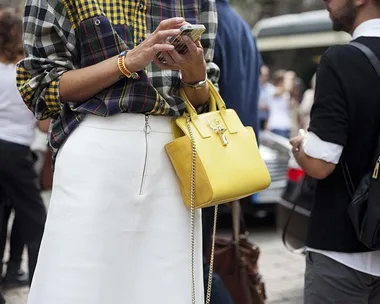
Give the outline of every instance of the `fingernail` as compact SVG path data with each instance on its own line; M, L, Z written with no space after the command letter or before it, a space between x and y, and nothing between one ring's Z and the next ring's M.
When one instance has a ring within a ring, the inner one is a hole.
M179 22L183 22L184 20L184 18L182 17L178 17L175 19Z
M189 37L185 35L184 37L183 35L183 39L184 41L188 41L191 39Z

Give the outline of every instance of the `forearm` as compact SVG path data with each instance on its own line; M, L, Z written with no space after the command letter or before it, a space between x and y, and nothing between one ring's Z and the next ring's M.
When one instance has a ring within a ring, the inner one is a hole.
M94 96L105 89L111 86L124 76L120 71L117 64L118 55L97 64L80 69L65 72L60 80L59 88L60 94L60 102L82 102Z
M187 97L194 107L197 107L204 104L208 102L210 96L208 82L207 84L201 88L197 89L192 88L182 84L182 87ZM182 79L184 83L190 84L194 84L199 82L205 80L207 76L206 69L200 69L196 72L190 72L182 71Z
M50 119L45 119L47 120L39 121L37 124L38 127L40 131L45 132L43 133L48 133L50 124Z
M313 158L305 154L305 153L302 147L301 147L299 152L297 152L293 153L295 158L297 162L306 173L310 176L317 179L324 179L328 176L334 171L335 167L335 165L331 163L328 163L322 160Z

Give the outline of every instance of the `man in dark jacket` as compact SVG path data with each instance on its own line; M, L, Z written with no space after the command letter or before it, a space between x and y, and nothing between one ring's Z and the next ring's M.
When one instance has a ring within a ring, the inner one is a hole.
M361 51L350 45L338 45L327 50L321 59L318 71L314 105L312 109L310 126L307 134L292 139L293 153L297 161L308 175L318 179L315 197L315 202L308 224L305 287L305 303L310 304L330 303L343 304L349 303L366 304L380 304L380 251L372 251L359 240L349 216L348 209L351 200L345 179L347 173L343 168L348 167L355 189L358 185L362 177L375 167L371 160L377 144L380 130L380 80L369 60ZM345 31L351 34L354 42L363 44L373 52L380 59L380 0L325 0L335 31Z

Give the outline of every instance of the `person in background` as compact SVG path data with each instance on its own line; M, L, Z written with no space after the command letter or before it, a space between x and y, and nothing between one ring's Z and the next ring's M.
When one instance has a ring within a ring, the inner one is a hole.
M305 91L303 95L302 101L299 107L299 115L300 125L302 129L307 130L309 126L310 122L310 115L312 107L314 103L315 90L316 84L316 73L315 73L312 78L310 85L311 85L311 88Z
M348 211L352 200L347 183L347 168L350 173L354 189L357 189L363 177L374 169L373 157L378 143L380 128L380 79L369 59L358 49L348 44L332 46L323 54L318 68L314 103L311 112L310 126L307 133L291 139L295 159L308 175L318 180L315 193L314 204L308 223L304 300L307 304L333 303L338 304L380 304L380 250L372 250L360 241ZM363 44L373 52L376 57L380 59L380 0L324 0L335 31L344 31L351 34L354 42Z
M6 289L25 286L29 284L29 279L28 274L23 271L21 267L22 265L22 259L25 245L20 225L19 220L17 215L14 217L11 229L9 241L10 252L8 261L4 262L4 257L8 233L9 222L13 210L15 212L11 199L7 199L4 195L5 202L1 202L1 213L3 226L1 228L0 252L1 261L3 261L1 269L3 269L3 265L6 264L6 272L1 282L1 286Z
M269 109L268 104L270 99L271 99L275 92L275 88L271 82L270 81L270 70L268 66L264 65L261 66L260 82L260 86L259 109L259 115L260 127L261 131L266 129L269 116Z
M18 222L18 217L14 217L11 228L10 239L10 250L9 259L7 262L6 273L1 283L1 284L4 289L8 289L17 287L21 287L29 284L29 277L21 268L24 249L25 244L20 229L20 225ZM33 142L30 147L34 160L34 169L36 173L36 183L41 182L41 173L47 154L47 134L49 126L49 120L41 121L36 123ZM9 200L1 204L3 219L2 234L1 236L0 247L2 251L0 254L2 261L4 257L4 251L8 235L8 223L11 217L12 212L14 212L11 201ZM51 164L51 158L47 160Z
M16 63L23 58L22 41L22 18L14 9L2 9L0 13L0 183L1 203L8 202L15 211L15 222L11 240L11 257L5 277L5 282L24 283L26 279L20 268L22 251L25 243L28 249L29 275L29 283L33 277L46 218L46 210L41 198L37 180L37 176L34 170L34 158L30 148L33 140L33 131L36 121L32 114L24 105L16 86ZM1 234L2 238L0 252L4 253L6 230L8 217L2 205L2 218L3 222Z
M233 9L228 0L216 0L218 16L218 20L223 21L218 23L218 27L215 45L214 63L220 68L219 89L221 95L225 102L227 107L235 110L241 119L244 125L253 127L258 140L259 138L258 103L260 87L260 74L261 58L256 45L256 40L251 31L248 25L237 12ZM206 255L209 250L212 230L214 208L208 208L203 211L203 236L204 256L205 264L204 268L205 278L205 287L207 282L208 266L206 262ZM211 304L232 304L233 302L223 283L215 273L214 276Z
M40 181L41 179L41 175L48 151L47 137L50 124L50 120L48 119L42 121L38 121L35 128L34 137L31 147L32 152L35 154L36 159L34 167ZM47 160L50 162L51 164L51 160Z
M300 77L296 77L295 76L293 89L290 91L291 105L291 114L292 124L291 133L291 137L296 136L300 127L299 107L302 100L302 97L304 89L304 85L303 81Z
M290 138L291 128L292 128L291 111L291 100L289 91L292 87L289 82L285 83L286 70L279 70L274 73L273 78L273 83L275 87L275 91L271 98L268 98L267 104L269 111L269 117L267 127L267 129L276 134L282 136L286 138Z
M235 110L245 126L251 126L255 131L258 137L259 129L258 104L260 92L260 77L261 57L256 44L256 39L253 35L248 24L242 18L231 6L228 0L217 0L218 19L219 21L215 47L214 62L219 66L220 70L219 87L220 93L225 102L227 107Z

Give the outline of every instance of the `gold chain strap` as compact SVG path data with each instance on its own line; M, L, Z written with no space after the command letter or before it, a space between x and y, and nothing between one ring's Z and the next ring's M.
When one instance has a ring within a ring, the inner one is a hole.
M188 115L186 121L189 134L191 140L192 156L191 180L190 195L191 209L190 207L191 223L191 278L192 300L192 304L196 304L195 279L195 198L196 164L196 159L197 155L195 139L191 128L190 121L190 115ZM211 254L209 270L207 289L206 300L206 304L209 304L211 299L212 278L214 263L215 241L217 220L218 206L215 206L213 228Z

